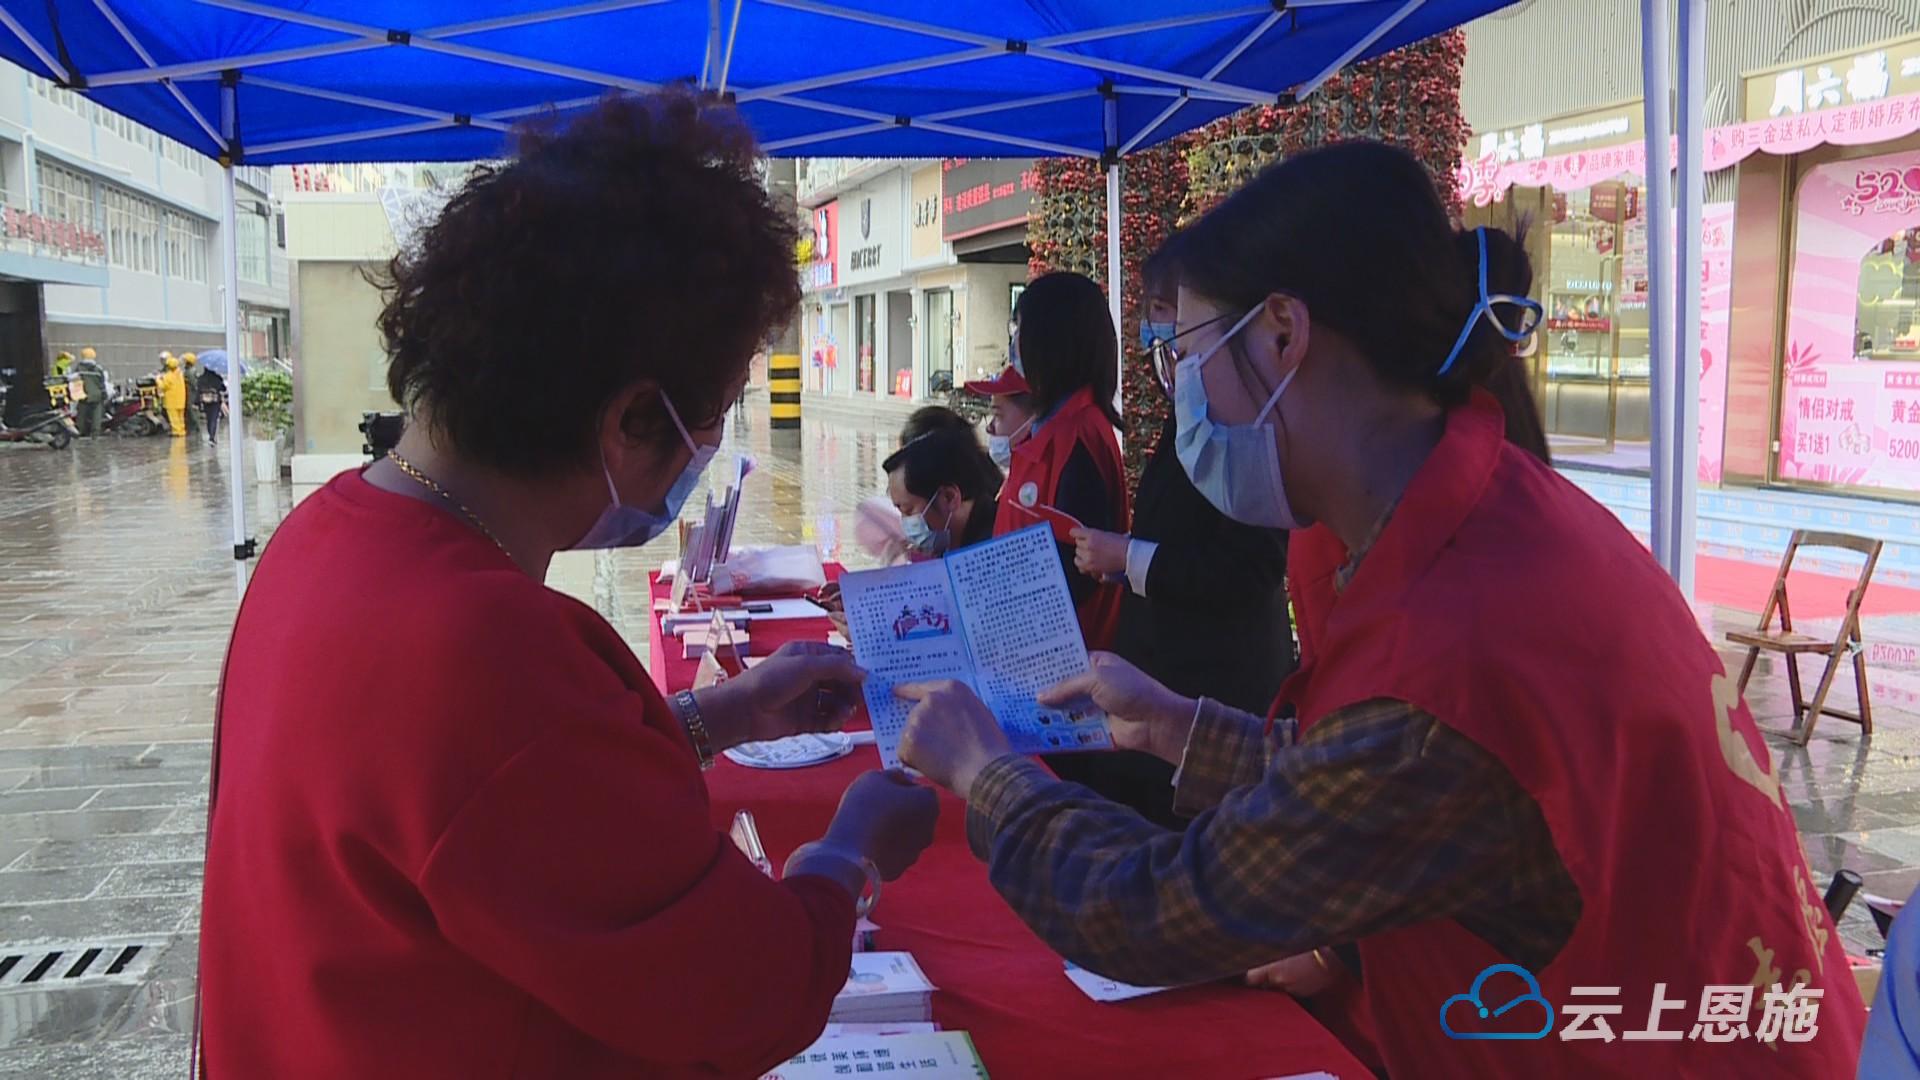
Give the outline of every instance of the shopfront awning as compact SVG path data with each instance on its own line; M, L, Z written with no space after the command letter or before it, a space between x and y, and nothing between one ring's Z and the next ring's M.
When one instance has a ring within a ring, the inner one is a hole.
M1707 128L1702 149L1704 169L1708 174L1730 168L1755 153L1794 155L1824 144L1847 146L1876 144L1920 132L1920 93L1877 101L1855 103L1822 111ZM1647 147L1643 141L1622 145L1524 160L1502 160L1493 153L1462 162L1457 173L1463 197L1479 207L1502 201L1513 186L1576 190L1623 176L1646 177ZM1678 147L1676 138L1669 140L1671 160L1677 160Z

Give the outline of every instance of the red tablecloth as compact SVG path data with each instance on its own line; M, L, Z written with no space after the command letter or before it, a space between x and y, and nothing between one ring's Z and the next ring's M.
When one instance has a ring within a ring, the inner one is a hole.
M1101 1004L1088 999L1064 977L1062 961L1024 926L995 892L964 841L965 804L943 794L936 842L903 878L888 884L872 919L880 925L876 948L911 952L937 987L934 1018L947 1029L969 1031L994 1079L1099 1077L1105 1080L1248 1080L1321 1070L1347 1080L1372 1076L1332 1035L1287 995L1224 984L1185 988L1123 1003ZM837 762L793 771L751 770L722 759L708 775L715 824L724 828L741 807L753 810L769 855L777 867L797 845L822 834L846 785L862 771L879 767L877 751L865 745ZM764 656L791 639L823 640L830 626L823 619L762 623L752 626L752 653ZM650 668L664 689L690 686L697 664L663 648L659 620L653 619Z

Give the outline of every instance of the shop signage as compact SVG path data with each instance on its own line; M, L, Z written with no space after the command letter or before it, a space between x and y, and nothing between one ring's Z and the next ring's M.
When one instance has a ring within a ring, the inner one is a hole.
M1906 214L1920 207L1920 165L1904 169L1864 167L1856 171L1852 190L1841 198L1841 210L1855 216L1870 212L1877 214L1897 213Z
M1588 149L1614 145L1641 139L1643 108L1637 103L1605 110L1580 113L1557 119L1533 123L1517 128L1486 132L1478 135L1478 154L1503 163L1534 160L1578 149Z
M859 239L861 246L854 248L849 255L850 269L854 271L872 271L880 266L883 244L867 242L873 240L873 198L869 196L859 200Z
M812 260L808 269L808 286L816 290L834 288L839 282L837 270L839 250L838 226L839 202L830 202L812 211L813 237Z
M1762 119L1708 129L1703 155L1705 171L1714 172L1733 166L1760 150L1777 155L1798 154L1821 144L1860 146L1894 140L1920 131L1920 92L1878 101L1851 104L1819 112ZM1645 149L1643 141L1604 149L1576 151L1535 160L1503 162L1492 155L1462 162L1456 174L1464 196L1480 207L1502 200L1510 186L1550 186L1558 190L1576 190L1620 176L1645 176Z
M905 233L902 212L901 176L891 171L865 186L843 194L838 201L844 217L841 226L839 284L852 285L894 277L901 272Z
M944 240L952 240L1025 223L1032 209L1036 178L1034 163L1031 159L948 159L942 162L941 204Z
M1612 327L1608 318L1562 317L1547 320L1548 330L1570 330L1584 332L1608 333Z
M12 207L5 207L3 223L5 237L30 241L35 245L50 248L63 256L84 258L104 256L106 249L105 240L97 233L69 222L59 221Z
M1745 83L1745 116L1750 119L1784 117L1879 100L1920 91L1920 37L1883 44L1867 50L1835 56L1748 76Z
M909 245L909 260L917 265L938 260L941 254L942 210L941 184L942 170L935 164L912 173L909 183L909 195L911 206Z

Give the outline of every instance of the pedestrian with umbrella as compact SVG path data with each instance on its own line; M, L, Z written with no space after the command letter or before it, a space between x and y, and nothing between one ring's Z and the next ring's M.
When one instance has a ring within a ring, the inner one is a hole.
M200 372L196 385L196 398L203 414L209 442L217 445L218 421L226 412L226 401L228 390L226 379L228 364L227 353L223 350L210 350L199 357Z

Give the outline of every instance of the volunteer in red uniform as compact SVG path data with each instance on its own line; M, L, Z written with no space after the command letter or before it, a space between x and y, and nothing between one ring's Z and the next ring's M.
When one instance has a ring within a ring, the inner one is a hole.
M1029 436L1034 421L1030 389L1024 377L1016 367L1010 365L993 379L969 381L964 384L965 391L989 398L989 414L986 429L988 455L995 465L1004 472L1011 467L1013 449Z
M1052 527L1088 647L1101 648L1112 642L1125 585L1084 576L1075 567L1074 521L1093 529L1125 533L1129 524L1129 499L1116 430L1119 420L1115 407L1117 341L1104 295L1097 284L1079 273L1048 273L1029 283L1016 304L1012 346L1014 364L1030 390L1033 415L1028 436L1013 449L995 523L995 536L1039 524Z
M1259 962L1355 941L1382 1054L1393 1076L1852 1076L1864 1013L1839 937L1810 875L1764 739L1678 590L1610 512L1505 437L1502 411L1481 385L1538 319L1537 304L1488 291L1514 246L1458 236L1421 165L1400 150L1358 141L1298 155L1266 171L1193 226L1182 262L1179 331L1192 335L1177 378L1178 455L1196 486L1229 517L1269 527L1325 526L1346 556L1314 563L1325 581L1293 583L1321 599L1300 615L1304 665L1281 692L1289 711L1274 722L1171 692L1111 655L1042 699L1092 698L1110 713L1117 742L1180 762L1175 805L1198 815L1183 833L1163 830L1010 754L997 724L961 685L917 685L902 758L969 801L969 835L1001 894L1042 938L1085 967L1132 983L1168 985L1234 975Z
M815 1039L847 974L857 895L869 874L897 875L931 839L936 799L898 774L870 773L853 783L824 839L796 850L779 882L764 875L713 828L701 768L728 745L838 724L857 697L858 670L840 649L791 649L725 684L665 701L618 632L591 608L542 585L557 550L636 546L668 527L715 451L755 346L796 307L792 223L755 178L757 148L737 113L676 91L608 100L567 127L526 133L514 161L477 172L412 251L397 258L381 324L390 356L389 383L411 419L392 457L335 479L286 518L262 557L238 616L220 691L200 962L205 1064L211 1078L751 1077ZM551 371L528 358L569 357Z

